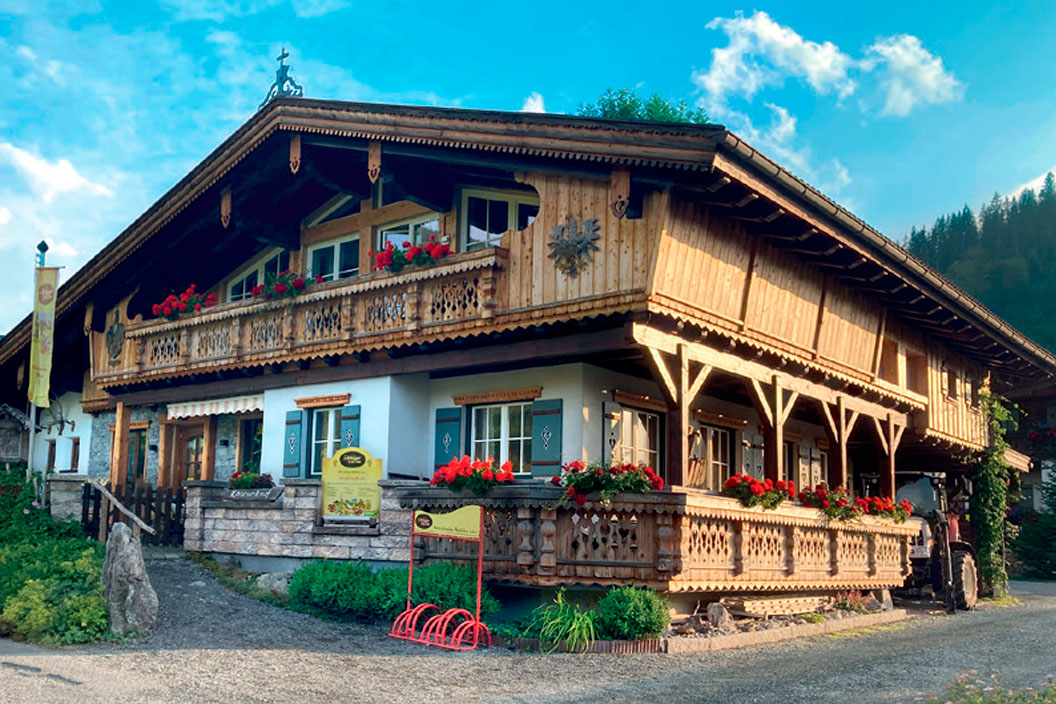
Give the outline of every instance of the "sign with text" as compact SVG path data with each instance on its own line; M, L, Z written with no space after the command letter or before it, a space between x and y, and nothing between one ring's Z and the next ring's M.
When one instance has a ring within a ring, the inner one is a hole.
M349 521L366 520L377 516L380 508L380 488L378 484L382 477L382 460L373 458L365 450L358 448L346 448L323 460L322 481L322 515L324 520L339 521Z
M482 506L468 505L447 513L438 513L419 510L414 511L413 520L413 532L418 535L477 541L481 539L481 524Z

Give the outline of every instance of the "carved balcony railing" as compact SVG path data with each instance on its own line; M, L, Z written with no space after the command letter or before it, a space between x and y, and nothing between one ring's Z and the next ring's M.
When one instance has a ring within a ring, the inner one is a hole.
M324 356L438 333L446 326L458 328L482 324L494 315L497 305L498 272L504 268L506 251L496 248L449 257L432 267L411 267L399 273L375 272L359 277L312 286L292 299L228 303L174 321L156 320L129 322L117 354L97 353L93 378L101 386L173 375Z
M665 591L816 591L899 587L910 572L909 543L919 530L915 524L866 517L854 522L831 522L814 509L792 504L770 511L744 508L737 500L683 487L659 493L618 495L607 505L589 501L584 507L555 507L561 491L550 486L524 483L499 487L482 500L431 487L401 487L396 491L403 507L439 510L480 502L485 508L485 575L490 579L538 586L635 584ZM414 554L425 560L475 560L475 545L418 537Z

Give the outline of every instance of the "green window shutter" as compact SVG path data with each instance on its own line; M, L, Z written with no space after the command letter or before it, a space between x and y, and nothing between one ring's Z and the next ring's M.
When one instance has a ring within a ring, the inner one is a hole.
M283 439L284 447L282 476L291 478L303 476L306 456L306 447L303 441L306 411L298 410L286 412L286 416Z
M434 457L435 467L439 468L447 464L454 458L459 456L461 445L462 408L458 407L437 409L435 428L435 446Z
M621 443L622 425L622 407L619 403L611 402L603 402L603 427L602 454L603 462L612 462L615 449Z
M549 399L532 402L532 443L531 458L532 474L538 476L553 476L560 473L562 456L562 399Z
M341 443L340 445L342 449L352 447L361 447L360 424L360 405L350 405L342 408L340 422Z

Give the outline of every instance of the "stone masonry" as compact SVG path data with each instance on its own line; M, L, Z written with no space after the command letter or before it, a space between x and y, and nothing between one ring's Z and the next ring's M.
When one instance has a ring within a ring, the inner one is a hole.
M82 515L82 502L83 486L86 480L84 475L70 474L72 475L48 475L48 499L51 516L61 520L80 520Z
M357 559L405 563L409 560L411 511L400 507L394 488L402 482L382 481L379 518L376 525L323 525L320 517L321 483L320 479L286 479L282 495L274 502L223 500L221 495L226 485L222 482L186 482L187 491L184 548L189 551L255 556L267 556L306 559Z

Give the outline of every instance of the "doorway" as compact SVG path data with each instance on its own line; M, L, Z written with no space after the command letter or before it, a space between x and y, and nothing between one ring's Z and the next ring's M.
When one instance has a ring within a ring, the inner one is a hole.
M171 465L173 476L172 486L180 487L186 479L194 481L203 479L204 433L204 426L201 422L175 425L173 443Z

